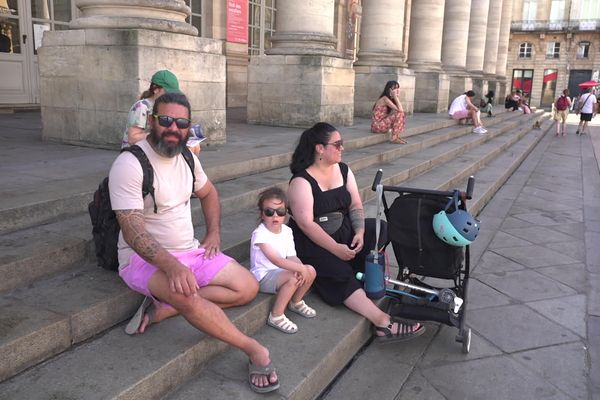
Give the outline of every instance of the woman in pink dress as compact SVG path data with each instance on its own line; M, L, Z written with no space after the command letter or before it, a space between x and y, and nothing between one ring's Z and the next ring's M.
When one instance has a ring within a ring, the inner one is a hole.
M386 133L391 132L391 143L404 144L407 142L399 137L404 129L406 118L401 104L399 100L399 85L397 81L388 81L382 93L374 105L372 115L371 131L374 133Z

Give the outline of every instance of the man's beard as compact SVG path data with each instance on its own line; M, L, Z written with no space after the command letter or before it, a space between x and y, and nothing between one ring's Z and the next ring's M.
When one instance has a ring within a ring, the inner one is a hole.
M153 145L154 150L160 155L171 158L176 156L180 154L186 146L189 136L182 139L177 131L167 130L163 131L161 136L152 128L149 137L150 141ZM178 143L169 142L164 139L170 136L175 137L179 139Z

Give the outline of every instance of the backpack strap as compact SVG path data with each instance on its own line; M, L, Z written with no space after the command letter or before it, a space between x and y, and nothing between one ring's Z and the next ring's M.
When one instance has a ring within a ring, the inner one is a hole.
M192 175L192 193L194 192L195 178L195 162L192 153L187 146L185 146L182 151L182 155L189 167Z
M157 214L157 206L155 198L154 185L153 187L154 172L153 168L147 156L143 150L137 145L132 145L122 149L121 152L127 151L133 154L137 158L141 165L143 173L142 192L143 197L145 197L149 194L151 195L153 200L154 206L154 213Z

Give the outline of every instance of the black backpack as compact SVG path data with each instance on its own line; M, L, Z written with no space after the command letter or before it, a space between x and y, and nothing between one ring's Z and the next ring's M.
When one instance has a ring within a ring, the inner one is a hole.
M120 228L116 215L111 206L109 190L109 178L105 177L94 194L93 199L88 205L88 210L92 225L92 232L97 262L98 266L108 270L117 271L119 266L118 257L118 239ZM153 183L154 175L154 171L152 166L143 150L137 144L121 150L130 152L137 158L141 165L143 173L142 194L144 198L148 195L151 195L154 203L154 213L157 213L157 207L154 195L154 188ZM190 151L187 147L184 147L182 154L192 173L192 193L195 180L194 167L194 160Z

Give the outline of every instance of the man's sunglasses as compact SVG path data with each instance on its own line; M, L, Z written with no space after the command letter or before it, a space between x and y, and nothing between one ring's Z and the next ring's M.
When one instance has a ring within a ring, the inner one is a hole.
M171 126L175 122L178 129L185 129L190 127L191 121L186 118L174 118L170 116L154 114L154 118L156 118L160 126L167 128Z
M325 143L324 146L330 145L335 146L339 151L343 145L343 140L337 140L339 141L329 143Z
M271 217L275 215L275 212L278 216L282 217L286 215L287 211L285 207L283 207L275 209L267 207L262 210L263 214L268 217Z

